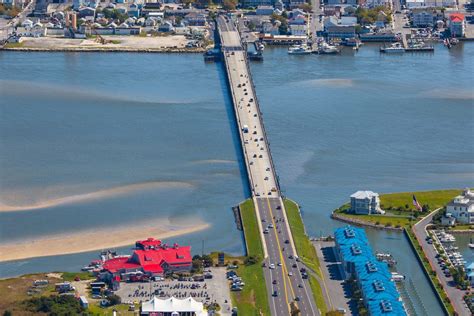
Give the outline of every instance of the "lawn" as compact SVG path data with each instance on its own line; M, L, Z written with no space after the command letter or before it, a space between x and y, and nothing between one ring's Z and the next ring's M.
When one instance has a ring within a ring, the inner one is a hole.
M449 190L421 191L419 192L408 192L384 194L380 195L381 204L381 208L388 211L400 209L404 212L410 212L415 209L412 202L413 200L413 195L415 195L420 205L429 205L430 211L444 206L451 200L462 192L462 190L456 189L451 189ZM408 208L405 207L408 205Z
M248 253L248 256L254 256L261 260L264 256L263 249L260 232L259 233L258 223L253 202L253 200L249 199L240 205L240 209L242 221L243 229L244 227L246 245Z
M321 313L321 315L326 315L327 309L326 303L325 303L323 294L321 286L317 280L314 276L310 275L309 281L312 292L316 302L316 304L319 309Z
M397 216L375 215L363 215L347 214L343 214L344 217L352 218L354 219L363 221L368 222L379 225L395 227L403 227L410 224L410 218L406 217Z
M90 273L88 272L63 272L62 275L62 279L65 281L75 281L73 280L77 277L79 277L80 280L91 280L96 278Z
M299 211L298 205L294 202L285 198L284 203L289 224L295 245L298 255L303 262L320 276L321 276L320 265L315 249L305 232L304 224Z
M299 257L304 264L311 269L318 275L322 277L319 260L316 253L316 250L306 234L303 221L298 206L294 201L285 198L284 203L287 217L297 252ZM317 279L310 275L310 284L315 301L323 316L326 315L327 307L323 297L322 288Z
M242 224L244 229L247 251L248 249L248 256L252 256L258 258L257 263L252 265L240 265L236 272L243 280L246 284L242 291L238 292L231 292L232 304L237 307L240 315L270 315L268 299L266 286L264 280L263 270L260 263L264 256L254 205L252 200L250 199L240 205Z

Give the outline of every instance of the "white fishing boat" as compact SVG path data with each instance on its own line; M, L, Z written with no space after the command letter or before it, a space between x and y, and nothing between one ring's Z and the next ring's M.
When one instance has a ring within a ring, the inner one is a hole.
M405 52L405 48L401 45L403 44L396 42L398 43L391 44L390 46L386 47L382 47L380 48L380 52L387 53L403 53Z
M391 275L392 280L396 282L400 282L405 280L405 276L396 272L392 272Z
M310 54L312 53L312 49L308 45L304 44L300 45L296 45L292 46L288 49L288 54L297 55L301 55Z
M321 54L336 54L340 52L339 48L337 46L328 44L329 43L323 42L319 45L318 49L318 53Z

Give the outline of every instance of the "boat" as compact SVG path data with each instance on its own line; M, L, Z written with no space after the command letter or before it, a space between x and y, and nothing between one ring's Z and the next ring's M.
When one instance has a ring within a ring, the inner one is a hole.
M384 262L388 264L388 266L392 267L396 265L397 262L396 261L390 253L386 253L378 252L376 254L376 259L381 262Z
M288 50L288 54L297 55L311 54L312 53L312 49L307 45L305 44L301 44L303 45L297 45L291 46Z
M337 46L328 44L329 43L323 42L319 45L318 49L318 53L321 54L336 54L340 52L339 48Z
M405 48L401 45L403 44L396 42L398 43L391 44L390 46L386 47L382 47L380 48L380 52L387 53L403 53L405 52Z
M391 275L392 280L396 282L400 282L405 280L405 276L396 272L392 272Z

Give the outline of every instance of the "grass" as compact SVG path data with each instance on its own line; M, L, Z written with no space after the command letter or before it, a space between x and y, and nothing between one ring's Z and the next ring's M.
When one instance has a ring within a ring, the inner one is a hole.
M320 276L321 276L320 265L315 249L305 232L304 224L299 211L298 205L294 202L285 198L284 203L289 224L293 238L298 255L303 262L310 268Z
M258 259L256 264L250 265L240 265L236 272L243 280L246 284L242 291L238 292L231 292L232 304L237 307L239 315L270 315L270 311L269 306L266 286L264 280L263 270L260 264L264 256L262 244L259 231L255 208L252 200L250 199L240 205L241 214L248 256L252 256Z
M321 313L321 315L325 315L327 311L327 307L324 298L321 286L317 280L314 276L310 275L309 281L312 292L316 302L316 304L319 309Z
M448 190L421 191L417 192L405 192L399 193L381 194L380 197L381 205L382 209L390 211L390 210L403 209L404 213L410 212L415 209L412 203L413 198L411 196L415 195L420 205L428 204L431 210L433 210L444 206L457 195L458 195L463 191L458 189L452 189ZM407 204L410 208L405 208Z
M342 216L355 219L368 222L371 223L385 226L400 227L405 227L405 226L410 224L410 218L408 217L395 216L377 215L362 215L348 214L346 213Z
M321 272L319 259L317 256L316 250L306 234L303 221L297 204L293 201L288 199L284 199L284 204L288 221L291 231L296 250L300 259L305 265L311 269L321 278L323 277ZM327 308L326 303L324 299L321 285L315 277L310 275L310 284L313 296L317 305L320 310L322 315L325 315Z
M255 208L252 200L248 199L240 205L240 207L242 222L245 234L245 238L248 256L256 256L259 260L263 259L264 255L260 232L259 231Z
M137 314L132 311L128 311L129 308L127 304L122 304L113 306L103 308L98 305L90 305L88 309L87 310L91 315L106 316L111 316L113 315L113 311L116 310L117 311L117 315L135 315ZM138 310L138 306L136 306L136 310Z
M411 213L416 214L412 201L413 201L413 195L415 195L420 205L428 205L430 210L432 210L443 207L457 195L459 195L462 191L458 189L451 189L447 190L441 190L397 193L381 194L380 199L381 208L387 212L385 215L358 215L346 213L346 211L350 208L350 204L346 203L335 211L336 213L341 214L346 217L384 226L401 227L407 227L411 224L410 219Z
M24 45L24 43L22 42L18 42L16 43L9 43L5 44L5 46L3 47L8 48L16 48L23 47Z
M84 280L95 279L95 278L91 273L87 272L63 272L62 275L63 280L66 281L74 281L75 278L79 276L80 280Z

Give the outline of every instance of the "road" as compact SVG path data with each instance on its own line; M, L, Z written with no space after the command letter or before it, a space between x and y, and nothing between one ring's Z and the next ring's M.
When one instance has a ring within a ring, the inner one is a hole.
M431 223L433 217L439 209L432 212L413 226L413 230L425 254L429 261L431 266L436 272L437 276L451 301L454 308L456 312L460 315L470 315L470 312L462 298L464 292L456 288L451 278L446 278L440 266L437 262L436 256L437 252L433 245L428 243L426 239L427 235L426 227Z
M320 315L314 301L308 281L303 279L299 271L300 263L296 261L296 252L285 212L262 118L250 72L247 57L241 44L240 36L234 25L228 18L221 16L217 19L225 65L230 87L242 147L250 185L258 219L261 238L263 242L265 258L264 272L270 307L272 315L290 315L292 305L301 311L301 315ZM276 267L270 269L271 264Z

